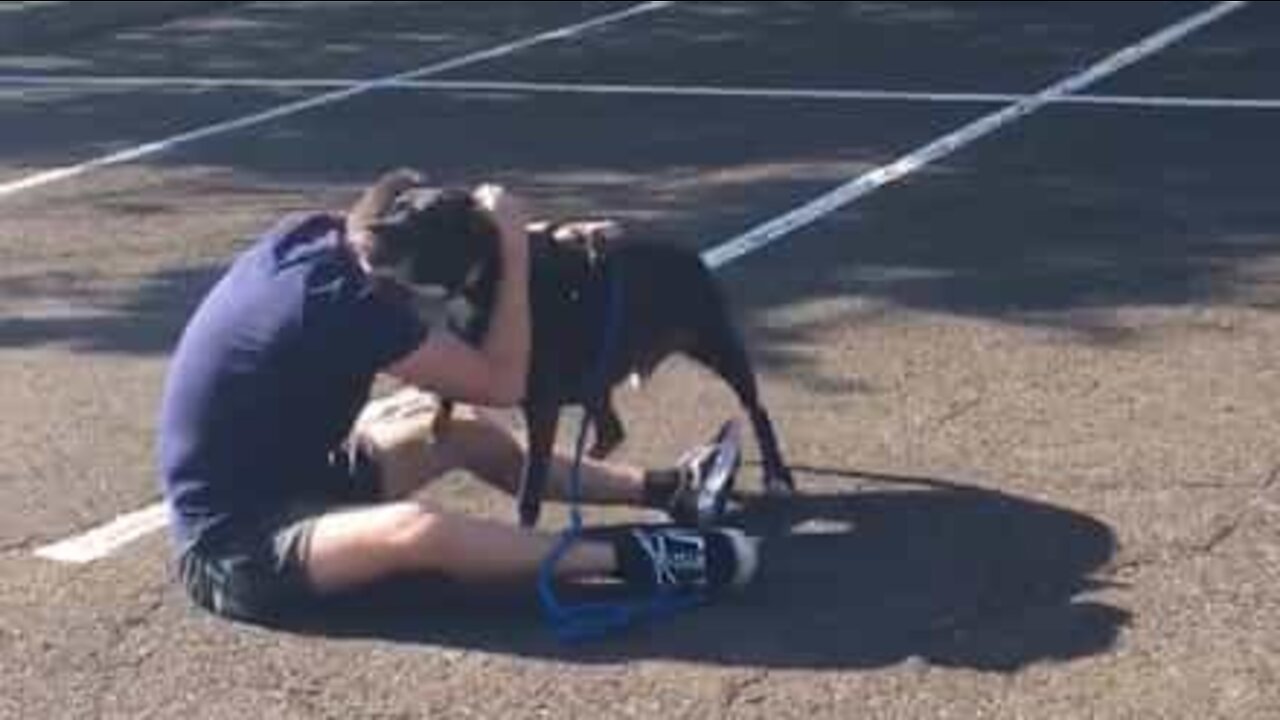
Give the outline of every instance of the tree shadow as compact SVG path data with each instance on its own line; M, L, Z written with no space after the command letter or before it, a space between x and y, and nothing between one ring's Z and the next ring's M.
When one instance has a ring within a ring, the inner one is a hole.
M539 7L509 2L479 2L466 6L454 3L399 3L389 8L363 2L280 3L276 2L205 2L127 13L116 22L86 23L73 34L42 27L38 33L25 33L29 42L16 42L0 48L0 73L38 71L56 73L106 72L117 76L176 75L239 77L325 77L361 79L405 69L406 58L423 60L462 54L490 44L497 37L525 34L542 23L567 22L620 5L616 2L547 2ZM44 24L57 24L57 17L50 17Z
M129 293L124 303L115 303L112 294L83 288L83 279L76 274L56 273L38 277L0 279L0 298L20 306L19 311L7 311L0 318L0 349L63 345L79 352L156 355L170 352L176 344L179 334L200 300L221 274L223 266L201 266L166 271L150 277Z
M878 321L904 311L938 313L1052 331L1069 341L1115 348L1156 336L1170 323L1188 323L1187 308L1210 307L1270 309L1280 305L1280 237L1274 232L1280 219L1254 149L1269 130L1263 116L1162 115L1158 127L1150 115L1074 108L1049 111L1010 131L1000 142L975 147L926 176L914 177L889 192L877 193L791 238L783 249L767 249L756 258L725 270L730 285L751 288L735 298L747 314L837 298L860 300L859 309L809 313L804 325L788 318L760 328L763 345L787 338L789 325L805 333ZM1137 318L1137 313L1155 308L1173 311L1172 315ZM1194 138L1214 126L1214 144L1197 143Z
M1091 575L1107 564L1115 549L1114 535L1106 525L1080 513L990 490L938 480L796 466L798 476L853 479L862 486L855 491L804 494L784 502L750 502L739 520L746 529L764 536L761 578L744 593L666 620L641 625L599 642L563 646L540 620L537 603L527 589L479 594L434 581L388 587L371 597L284 627L288 631L326 636L367 638L586 663L610 663L649 658L675 659L717 665L812 669L872 669L916 659L930 664L1008 673L1037 662L1074 659L1107 652L1131 617L1127 611L1080 597L1105 585Z
M1265 148L1273 128L1265 115L1111 113L1109 109L1051 109L914 176L789 238L784 250L771 248L725 270L726 285L752 332L762 367L791 369L817 389L850 387L840 378L823 377L784 347L851 323L871 323L899 309L943 313L1059 330L1088 342L1111 345L1132 341L1140 332L1111 317L1117 308L1226 303L1270 307L1280 304L1276 207L1270 198ZM657 97L635 98L386 90L191 146L147 160L147 168L176 174L164 205L121 189L104 202L91 187L76 197L97 212L147 217L183 212L197 219L222 208L215 202L184 204L183 194L240 203L259 188L350 197L382 169L406 163L422 164L442 182L493 178L530 193L547 213L619 216L639 235L707 248L986 113L988 105L823 104ZM805 67L847 68L831 52L866 53L859 69L893 67L923 78L943 67L959 75L949 88L1028 65L1049 78L1156 26L1152 14L1176 16L1195 6L1176 3L1153 11L1131 4L949 4L715 3L679 7L646 19L646 33L608 29L475 68L487 73L521 69L542 80L590 58L593 76L626 81L628 72L653 72L674 83L700 79L679 71L759 73L762 83L781 65L749 50L761 44ZM580 19L617 4L557 3L536 11L521 3L395 5L395 12L372 13L360 2L310 5L268 2L70 49L52 64L57 71L171 72L241 75L248 61L286 75L314 61L337 68L359 56L364 77L402 66L408 48L424 42L424 54L451 55L565 19ZM0 156L19 166L64 163L71 147L88 156L320 91L154 89L25 91L3 106ZM9 344L35 344L41 337L76 340L81 348L163 353L174 331L166 315L155 332L141 329L136 320L110 313L69 320L16 319L8 324ZM866 300L867 313L829 312L800 323L777 312L835 298ZM933 33L948 49L913 55L907 69L891 33ZM145 282L125 309L155 307L164 274ZM202 169L226 174L221 190L180 175ZM0 67L23 70L20 57ZM100 260L71 256L68 263Z

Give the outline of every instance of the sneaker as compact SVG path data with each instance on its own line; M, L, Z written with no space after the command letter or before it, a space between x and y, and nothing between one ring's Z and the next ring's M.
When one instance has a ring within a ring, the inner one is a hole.
M728 588L740 588L749 583L758 568L758 553L757 542L738 529L722 528L703 531L673 527L633 529L624 541L620 554L624 577L641 586L663 591L714 592Z
M731 420L723 425L710 443L690 450L676 462L681 476L679 485L672 495L667 511L677 524L708 528L722 518L741 460L738 422Z

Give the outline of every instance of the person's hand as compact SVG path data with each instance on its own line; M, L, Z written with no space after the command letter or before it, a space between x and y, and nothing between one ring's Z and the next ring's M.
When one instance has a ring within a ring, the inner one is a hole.
M503 244L504 252L526 248L528 215L523 200L500 186L491 184L482 184L474 190L473 196L478 206L487 214L498 230Z

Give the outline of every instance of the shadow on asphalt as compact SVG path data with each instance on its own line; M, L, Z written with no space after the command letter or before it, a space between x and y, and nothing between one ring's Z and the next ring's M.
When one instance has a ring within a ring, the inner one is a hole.
M780 309L849 296L867 300L874 314L851 321L874 323L878 313L902 309L1062 330L1091 342L1117 344L1134 339L1134 330L1110 317L1119 308L1230 304L1271 309L1280 304L1270 162L1256 148L1268 146L1274 124L1266 115L1055 108L904 181L900 189L867 197L853 210L835 213L786 244L725 270L726 283L765 368L801 365L783 346L850 320L847 313L784 328L761 318ZM549 213L618 214L640 235L707 247L780 213L991 110L984 105L863 104L850 111L824 104L703 101L685 98L549 97L518 92L386 92L233 136L214 138L150 160L156 170L224 169L243 186L358 188L388 167L413 162L450 181L497 179L534 197ZM865 72L908 71L907 60L924 63L915 73L948 87L1031 88L1160 24L1147 5L1107 3L1107 22L1099 23L1099 4L789 4L703 3L654 17L644 33L606 32L588 42L548 46L500 65L505 73L545 66L543 77L558 77L590 54L595 72L692 82L714 59L724 72L835 68L831 86L847 83L849 47L866 54ZM253 3L232 13L236 23L199 22L143 31L47 57L0 56L0 71L148 73L174 70L218 74L249 60L287 73L294 61L313 74L317 64L343 70L359 57L369 77L404 64L405 53L447 56L611 6L579 3L402 4L395 13L369 13L362 4ZM137 88L129 92L13 87L0 105L0 159L16 167L51 167L314 94L277 90L209 91L197 88ZM0 343L27 345L71 336L85 347L152 354L167 351L171 319L145 338L110 315L104 322L18 324ZM1215 54L1234 58L1271 48L1271 33L1238 28ZM904 56L889 32L930 33L935 54ZM750 49L791 37L780 65ZM1268 9L1258 4L1251 25L1265 29ZM1172 17L1195 6L1160 8ZM150 283L138 303L152 302ZM155 200L139 196L135 210Z
M819 474L857 481L848 493L803 495L786 502L748 505L737 521L765 538L760 579L744 594L586 644L562 645L541 619L536 599L526 590L505 594L468 592L442 584L406 584L282 628L307 635L373 639L591 664L658 658L719 665L806 669L874 669L914 659L934 665L1010 673L1035 662L1068 660L1107 652L1131 617L1125 610L1083 598L1104 585L1091 576L1111 559L1116 541L1107 525L1076 512L990 490L933 479L868 475L860 472L795 467L799 481Z

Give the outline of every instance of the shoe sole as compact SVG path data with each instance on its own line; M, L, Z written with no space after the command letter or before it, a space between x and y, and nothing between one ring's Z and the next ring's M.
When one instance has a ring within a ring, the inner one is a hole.
M757 572L759 564L759 541L749 536L744 532L735 528L724 528L718 531L728 538L734 549L736 561L735 573L728 587L736 589L744 587L751 582Z
M739 434L737 423L730 420L716 437L717 447L732 439L732 451L719 458L717 464L712 468L707 481L702 487L696 504L698 524L704 527L715 523L722 516L731 482L735 475L741 460L741 449L737 438Z

